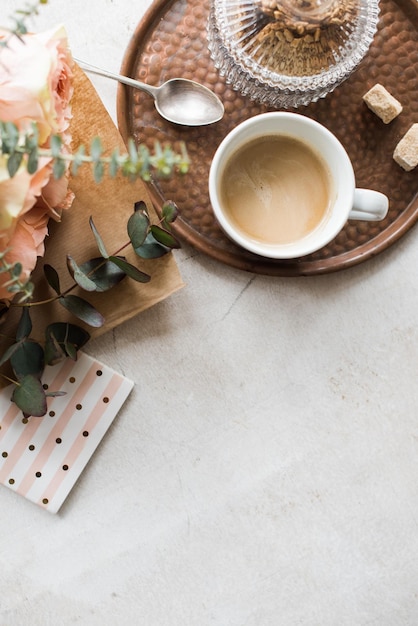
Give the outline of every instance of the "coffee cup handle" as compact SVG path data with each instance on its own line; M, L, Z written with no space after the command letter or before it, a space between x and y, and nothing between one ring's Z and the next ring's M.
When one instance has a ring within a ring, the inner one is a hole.
M368 189L355 188L353 206L350 212L348 219L371 221L378 221L384 219L386 216L388 211L389 203L387 196L380 192Z

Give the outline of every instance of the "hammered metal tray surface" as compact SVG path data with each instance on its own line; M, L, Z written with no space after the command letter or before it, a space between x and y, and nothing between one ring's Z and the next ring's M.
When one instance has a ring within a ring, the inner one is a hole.
M155 111L152 99L139 91L120 86L118 93L118 121L121 134L125 139L130 136L152 148L155 140L175 146L180 141L185 141L192 163L186 178L177 176L150 185L150 192L158 208L165 198L177 202L181 216L174 225L178 236L210 256L225 264L255 273L282 276L314 275L340 270L360 263L383 251L395 242L414 225L418 217L418 169L406 173L392 158L396 144L412 124L418 121L418 2L414 0L383 0L380 4L381 13L377 33L366 57L352 76L326 98L296 111L319 121L337 135L351 157L355 170L357 186L373 188L386 194L391 202L387 219L378 223L349 221L343 231L327 246L314 254L294 260L268 260L241 249L228 240L217 224L210 205L207 186L210 164L217 147L227 133L240 122L254 115L271 110L242 96L230 88L214 67L208 50L206 29L209 10L209 0L157 0L138 25L124 58L121 73L157 85L172 77L181 76L199 81L215 91L225 104L225 116L221 121L211 126L196 128L179 127L163 120ZM362 95L377 82L382 84L403 104L403 113L389 125L385 125L363 104Z

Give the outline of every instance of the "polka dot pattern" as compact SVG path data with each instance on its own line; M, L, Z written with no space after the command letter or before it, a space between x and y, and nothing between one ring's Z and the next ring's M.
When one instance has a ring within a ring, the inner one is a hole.
M0 482L16 492L51 512L57 512L133 387L133 382L84 354L80 354L76 363L69 359L58 365L47 369L45 387L52 390L59 389L67 393L62 396L48 398L48 413L42 418L22 418L17 406L10 402L11 388L7 387L0 392Z

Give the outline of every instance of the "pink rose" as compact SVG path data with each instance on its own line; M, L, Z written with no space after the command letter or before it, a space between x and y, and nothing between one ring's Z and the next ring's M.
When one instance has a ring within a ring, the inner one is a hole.
M11 249L5 254L5 259L9 264L13 264L17 262L21 263L23 268L20 278L23 282L29 279L30 275L36 264L38 257L44 255L44 240L48 232L47 226L49 218L48 214L42 209L34 207L23 216L18 222L12 236L8 241L6 247ZM8 280L9 276L2 274L2 283L0 286L0 300L9 300L11 295L4 283ZM0 247L4 250L3 241L0 234Z
M69 130L71 118L70 102L73 91L71 80L73 63L64 28L59 27L43 33L23 35L23 42L16 37L9 38L8 45L0 50L0 120L14 122L23 133L31 128L32 121L37 123L39 134L39 144L41 148L49 148L52 134L59 134L63 142L63 152L71 153L71 135ZM47 224L50 216L59 221L62 209L71 207L73 195L68 188L68 168L65 176L56 181L52 176L52 167L50 158L40 158L37 172L32 175L28 175L24 162L12 180L8 175L5 158L0 155L0 250L11 248L7 255L8 262L20 262L23 267L21 279L27 279L34 268L38 257L44 252L43 242L47 232ZM0 274L0 298L11 298L3 284L8 280L8 274ZM0 33L0 37L9 37L4 33Z

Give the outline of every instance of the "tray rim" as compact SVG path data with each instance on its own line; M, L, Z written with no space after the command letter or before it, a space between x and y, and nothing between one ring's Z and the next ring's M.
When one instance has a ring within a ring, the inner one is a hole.
M264 258L242 250L237 246L229 250L213 246L187 223L181 219L181 212L173 227L177 236L200 251L219 262L234 268L259 274L281 277L311 276L336 272L355 266L378 255L393 245L413 227L418 220L418 189L405 210L383 231L368 241L340 255L319 259L299 258L287 260L276 260ZM143 41L155 24L161 21L159 15L162 10L167 10L179 0L154 0L138 23L123 56L120 73L134 78L134 68L138 55L138 41ZM128 120L129 112L127 105L126 88L119 83L117 91L116 109L118 128L125 143L130 135ZM404 10L405 14L418 18L418 0L392 0ZM164 198L154 183L150 181L147 185L151 199L157 211L160 212Z

